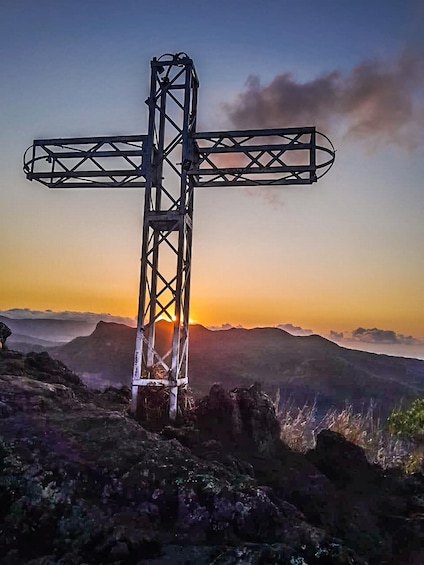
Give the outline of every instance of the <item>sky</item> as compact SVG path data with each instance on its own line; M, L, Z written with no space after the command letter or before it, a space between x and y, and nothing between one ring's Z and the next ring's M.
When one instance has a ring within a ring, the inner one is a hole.
M364 1L217 0L213 2L120 0L74 0L68 3L55 0L2 0L0 7L0 238L0 311L26 308L32 311L108 313L130 319L136 316L144 189L54 191L24 178L21 156L34 139L43 138L146 133L150 59L165 53L187 52L194 60L200 81L198 131L313 126L329 136L337 150L335 165L327 175L311 186L196 189L191 296L191 319L208 326L241 325L245 327L291 325L355 344L394 346L399 352L418 357L424 348L424 4L418 0Z

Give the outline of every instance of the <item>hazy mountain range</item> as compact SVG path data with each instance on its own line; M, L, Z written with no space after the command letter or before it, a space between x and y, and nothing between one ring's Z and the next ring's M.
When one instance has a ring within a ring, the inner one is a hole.
M9 346L22 351L26 351L54 346L68 342L78 336L87 336L91 334L96 326L96 322L91 322L75 320L69 320L45 318L13 318L0 315L0 321L6 324L11 329L12 334L8 340Z
M41 344L39 340L44 338L38 333L36 320L40 320L44 326L41 333L45 334L47 321L52 320L60 321L61 332L48 332L47 341L59 342L63 343L81 335L87 335L93 331L95 326L99 321L120 323L132 327L136 325L135 318L125 317L104 313L73 311L34 310L27 308L14 308L7 310L0 310L0 318L4 317L14 321L9 323L9 327L17 320L31 320L32 326L26 335L15 327L15 336L10 339L19 345L21 350L29 351L33 345L46 347L53 344L48 344L45 339ZM326 333L319 333L324 337L344 347L351 349L424 360L424 336L404 335L392 329L372 327L368 328L360 327L355 329L340 331L330 330ZM282 329L295 336L309 336L320 332L286 322L273 325L272 327ZM220 330L243 327L242 326L225 323L218 326L206 326L212 330ZM87 326L82 325L78 327L74 322L85 322ZM66 330L63 321L70 322Z
M213 382L220 382L228 388L260 381L269 393L276 396L278 390L282 401L289 399L297 405L316 401L318 408L324 410L331 406L342 407L347 400L359 410L369 405L370 401L377 403L385 413L403 401L424 395L424 361L370 353L345 348L318 335L295 336L280 328L257 328L253 329L233 328L212 331L200 325L191 325L190 332L189 374L191 387L196 397L207 393ZM25 318L15 319L0 315L0 320L10 327L13 332L7 343L11 348L26 352L46 349L80 375L90 386L101 387L109 385L130 385L131 379L136 329L123 324L66 319L42 318ZM169 339L169 324L162 322L157 327L157 347L167 349L163 343Z
M275 396L278 390L282 400L289 399L297 405L316 401L319 410L327 410L330 406L343 407L348 400L359 411L373 402L379 406L384 415L403 400L407 401L424 395L424 361L375 354L346 349L320 336L294 336L278 328L263 328L249 329L233 328L228 330L212 331L200 325L193 325L190 329L190 346L189 369L190 384L196 397L205 394L214 382L220 382L228 388L251 384L256 381L262 382L266 391ZM121 324L100 322L91 335L77 338L66 344L50 350L51 355L58 358L83 377L85 381L98 386L102 384L129 385L131 381L135 336L135 329ZM168 339L170 325L163 322L158 324L156 344L159 350Z

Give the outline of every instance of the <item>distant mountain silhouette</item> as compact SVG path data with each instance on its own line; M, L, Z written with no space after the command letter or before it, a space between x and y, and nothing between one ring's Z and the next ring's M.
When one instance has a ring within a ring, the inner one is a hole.
M341 408L347 400L358 410L368 406L371 400L377 404L384 415L403 400L411 399L424 395L424 361L380 355L347 349L317 335L297 337L277 328L234 329L218 331L212 331L200 325L192 325L190 329L190 344L189 367L190 385L196 397L205 394L214 382L220 382L227 388L251 384L256 381L262 382L266 391L273 395L279 390L281 399L290 398L296 405L316 401L319 410L325 410L332 406ZM106 384L129 385L131 381L135 338L135 329L121 324L99 322L91 336L77 338L62 346L49 350L52 354L85 378L86 382L92 377L96 384L102 381ZM157 342L159 349L168 341L171 325L164 321L157 324Z
M0 316L0 322L4 323L11 329L12 333L8 342L11 347L18 348L18 344L39 345L50 346L55 344L67 342L79 336L86 336L91 334L97 325L91 322L71 320L37 318L33 319L28 318L18 319L11 318L4 316Z

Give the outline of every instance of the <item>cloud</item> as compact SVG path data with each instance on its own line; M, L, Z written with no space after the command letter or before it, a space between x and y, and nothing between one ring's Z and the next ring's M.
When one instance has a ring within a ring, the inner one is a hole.
M106 313L79 312L71 311L63 311L57 312L50 310L39 311L26 308L17 308L4 311L0 311L0 315L2 315L14 319L55 319L77 321L83 321L91 323L96 323L100 321L111 322L115 322L133 326L135 325L135 319L126 317L116 316Z
M244 329L242 325L233 325L229 323L224 323L218 326L206 326L207 328L208 329L212 331L217 331L233 329Z
M330 340L338 341L339 340L343 340L344 336L344 334L343 332L339 332L332 330L330 330L329 336Z
M384 330L376 328L368 329L360 327L353 331L351 335L352 339L368 343L391 344L400 344L407 345L418 344L420 341L412 336L406 336L402 334L398 334L392 330Z
M285 331L293 335L298 336L305 336L313 334L313 330L309 329L305 329L299 326L296 326L290 323L286 323L284 324L279 324L272 327L274 327ZM246 329L241 325L233 325L229 323L224 323L219 326L207 326L208 330L216 331L234 329Z
M335 131L349 138L371 142L373 146L394 143L414 150L423 140L424 112L424 58L422 53L409 50L390 60L375 59L362 62L346 73L336 70L325 73L307 82L299 82L292 73L277 74L268 85L262 85L259 76L249 76L245 90L238 94L233 102L224 106L224 110L235 128L264 128L295 127L316 125L317 129L332 136Z
M394 345L422 345L424 342L421 340L412 336L407 336L397 333L393 330L385 330L377 328L367 328L359 327L352 331L338 332L334 330L329 331L328 338L339 343L343 342L352 344L352 342L360 343Z
M305 329L299 326L294 326L294 325L290 323L287 323L283 324L279 324L275 326L275 327L283 330L295 336L305 336L310 335L314 333L313 330L309 329Z

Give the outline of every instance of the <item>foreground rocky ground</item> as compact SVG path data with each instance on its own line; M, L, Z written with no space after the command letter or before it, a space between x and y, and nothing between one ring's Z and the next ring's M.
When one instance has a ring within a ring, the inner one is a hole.
M229 392L214 384L208 396L199 401L187 421L153 432L128 416L128 390L109 389L102 393L88 390L76 375L44 353L23 354L0 349L0 562L5 565L144 564L256 564L277 563L297 565L326 564L420 564L424 562L424 475L403 476L397 471L385 471L368 463L362 450L334 432L324 431L318 436L316 448L304 456L293 452L279 441L279 429L272 404L257 385Z

